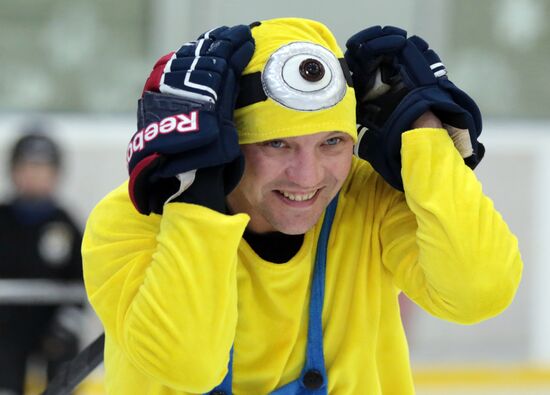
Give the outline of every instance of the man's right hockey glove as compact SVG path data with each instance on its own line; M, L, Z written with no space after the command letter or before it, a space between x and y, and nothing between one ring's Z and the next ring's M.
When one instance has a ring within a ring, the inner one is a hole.
M348 40L345 58L352 73L357 102L357 117L359 138L356 148L356 155L369 161L376 171L380 173L389 184L402 191L403 187L401 176L401 134L409 129L415 120L427 111L431 111L438 116L448 131L466 164L473 168L480 162L484 153L484 147L477 139L481 132L482 126L481 115L475 102L448 79L445 67L436 53L430 49L427 43L417 36L407 37L406 31L392 26L383 27L375 26L357 33Z
M203 205L221 212L225 211L225 197L239 182L243 169L243 160L233 119L233 114L240 75L254 53L254 42L248 26L239 25L234 27L220 27L203 34L195 41L184 44L177 52L172 52L157 61L145 85L143 93L138 105L138 130L133 136L128 146L127 156L129 176L129 195L136 209L142 214L161 213L166 202L179 201Z

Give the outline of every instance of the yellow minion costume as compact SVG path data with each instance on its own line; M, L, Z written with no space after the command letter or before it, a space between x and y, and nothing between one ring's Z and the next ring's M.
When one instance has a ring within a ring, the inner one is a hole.
M239 144L246 144L273 139L330 131L340 131L348 133L355 141L357 138L355 116L355 94L350 82L349 73L343 61L343 54L331 32L319 22L296 18L287 18L265 21L251 30L256 44L254 55L244 71L241 86L249 86L247 82L260 75L261 93L266 93L264 99L243 107L238 104L235 113L235 121L239 135ZM310 66L317 66L319 70L318 74L307 76L308 60ZM306 67L305 71L299 67Z
M291 382L302 383L294 393L345 395L362 394L414 394L406 342L400 318L397 297L401 290L429 313L454 322L473 323L498 314L511 302L520 280L522 265L516 241L470 169L466 167L445 130L419 129L403 133L402 152L404 194L392 189L365 161L354 159L349 176L340 191L327 244L323 306L320 321L326 382L304 380L310 325L310 303L316 267L315 258L323 226L320 222L306 233L300 251L285 264L274 264L259 257L242 237L250 217L245 214L225 215L195 204L167 203L163 215L140 216L131 203L124 184L104 198L90 215L83 244L84 272L88 296L106 331L105 367L108 394L176 395L207 393L224 381L232 370L232 394L275 394ZM312 90L335 101L329 108L305 108L291 97L301 95L289 89L288 97L273 91L259 75L266 98L242 106L235 112L241 144L331 130L343 131L355 137L353 89L347 86L328 95L316 88ZM272 54L282 49L287 60L296 56L293 43L309 43L330 50L336 60L342 55L328 29L319 23L300 19L283 19L264 22L252 30L258 50L244 74L264 73ZM317 60L332 73L343 72L323 57L323 50L281 64L301 65L309 59Z

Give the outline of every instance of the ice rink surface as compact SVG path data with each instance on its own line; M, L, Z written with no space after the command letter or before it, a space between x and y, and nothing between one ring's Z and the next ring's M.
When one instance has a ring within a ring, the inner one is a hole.
M416 395L550 395L550 371L520 368L510 370L492 370L478 371L458 369L445 371L424 369L414 374L414 378L416 385ZM105 395L103 384L103 374L102 365L75 391L75 395ZM34 374L29 381L27 395L39 395L42 389L43 384L40 377ZM349 394L353 395L365 395L363 394Z
M473 387L465 387L458 388L449 388L443 387L431 389L427 389L417 388L417 395L491 395L546 395L550 394L550 386L536 388L528 387L519 387L511 389L508 389L500 387L489 387L485 388Z

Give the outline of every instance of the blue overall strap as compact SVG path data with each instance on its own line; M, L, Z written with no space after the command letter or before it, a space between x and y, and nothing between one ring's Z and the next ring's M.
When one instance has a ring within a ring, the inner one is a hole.
M327 208L318 240L310 299L309 314L308 336L306 350L306 361L299 379L295 380L272 392L271 395L327 395L327 375L324 361L322 319L322 314L324 299L326 260L329 236L337 206L338 195L336 195ZM209 392L210 395L228 395L232 393L233 347L231 348L228 372L222 383Z
M228 371L225 377L221 383L208 393L210 395L230 395L232 392L232 377L233 355L233 346L230 351L230 356L228 366Z
M317 248L310 300L308 334L305 364L299 379L289 383L271 393L271 395L295 395L299 394L310 395L326 395L328 380L325 365L323 347L322 313L323 309L325 284L326 260L327 255L328 241L337 205L338 194L331 202L327 208L317 244Z

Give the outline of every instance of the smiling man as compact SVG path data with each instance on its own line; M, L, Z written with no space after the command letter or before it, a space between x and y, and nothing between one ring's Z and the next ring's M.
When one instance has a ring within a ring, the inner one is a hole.
M351 165L353 150L353 139L349 135L339 132L321 132L310 135L245 145L241 146L246 162L254 165L245 167L244 175L239 185L228 197L228 204L233 212L244 212L250 215L249 229L257 233L280 232L291 235L304 234L316 224L331 200L340 189L348 175Z
M471 168L478 163L484 150L477 140L480 130L479 114L474 102L446 79L444 67L423 42L396 28L368 28L350 39L345 59L329 29L316 21L292 18L211 30L158 61L147 81L138 109L138 129L128 148L129 181L102 199L89 218L82 247L87 295L105 328L106 387L109 394L378 394L414 394L406 341L400 318L398 296L401 291L428 312L443 319L468 325L496 315L512 301L521 276L522 264L516 240L482 188ZM361 125L356 132L356 116Z

